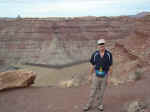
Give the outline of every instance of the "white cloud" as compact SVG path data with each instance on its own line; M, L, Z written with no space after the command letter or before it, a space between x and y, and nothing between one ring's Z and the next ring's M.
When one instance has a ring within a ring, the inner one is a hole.
M60 2L49 3L45 3L35 4L34 7L33 5L31 9L27 9L26 11L38 12L40 13L55 12L61 11L64 12L74 12L92 10L98 8L102 8L110 6L115 4L119 4L119 1L113 0L100 0L102 1L98 0L95 0L91 1L87 0L79 1L80 0L74 1L64 0L66 1Z

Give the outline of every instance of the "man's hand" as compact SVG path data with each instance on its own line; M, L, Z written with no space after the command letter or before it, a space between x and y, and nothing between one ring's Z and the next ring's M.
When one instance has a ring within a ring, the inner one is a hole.
M92 75L90 74L88 78L88 81L91 82L92 80Z
M109 69L108 74L109 75L113 74L112 73L112 65Z
M88 79L88 82L91 82L92 80L94 69L94 67L91 63L90 66Z
M109 84L109 80L108 80L112 74L112 66L111 66L108 72L106 82L108 86ZM108 77L109 77L109 78L108 79Z

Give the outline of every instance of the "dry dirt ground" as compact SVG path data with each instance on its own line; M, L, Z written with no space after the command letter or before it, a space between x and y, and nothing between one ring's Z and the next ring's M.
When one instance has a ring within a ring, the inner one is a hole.
M83 73L85 74L89 72L88 71L89 63L84 63L82 64L75 65L73 66L67 67L60 69L49 68L36 66L24 65L14 65L12 66L18 67L22 69L32 70L32 71L36 72L37 76L35 82L33 86L38 87L53 86L58 86L60 82L72 79L73 76Z
M14 89L7 91L0 92L0 112L82 112L82 108L86 103L87 102L90 89L90 85L84 85L80 87L74 88L63 88L52 86L42 87L38 86L34 86L27 88ZM130 101L137 100L145 100L149 102L150 100L150 91L149 87L150 83L150 72L146 72L143 76L142 79L134 83L129 83L124 85L114 86L108 86L105 93L104 100L105 111L103 112L120 112L120 111L124 104ZM150 108L148 111L148 109L144 112L150 112ZM91 110L90 112L96 112L95 110Z

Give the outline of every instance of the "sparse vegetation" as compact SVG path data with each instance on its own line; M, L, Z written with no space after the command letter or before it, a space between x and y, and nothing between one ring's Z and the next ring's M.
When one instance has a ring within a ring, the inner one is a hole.
M141 79L142 75L142 70L138 69L135 71L135 79L136 81Z

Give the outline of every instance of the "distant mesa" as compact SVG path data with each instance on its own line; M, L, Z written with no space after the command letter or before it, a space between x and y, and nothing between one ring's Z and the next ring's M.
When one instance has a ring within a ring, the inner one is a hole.
M135 18L140 18L144 17L148 15L150 15L150 12L141 12L135 15L129 16Z

